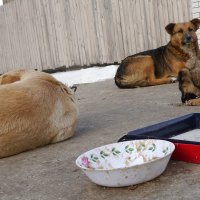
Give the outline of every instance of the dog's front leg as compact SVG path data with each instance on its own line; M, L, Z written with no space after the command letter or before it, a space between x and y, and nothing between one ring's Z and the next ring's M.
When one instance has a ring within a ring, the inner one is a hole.
M196 98L198 99L193 99L186 101L186 103L185 104L189 106L199 106L200 104L200 98Z

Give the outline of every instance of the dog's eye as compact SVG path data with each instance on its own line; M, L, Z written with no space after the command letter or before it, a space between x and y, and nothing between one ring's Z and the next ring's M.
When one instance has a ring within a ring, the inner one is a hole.
M178 33L183 33L183 29L180 29L179 31L178 29Z
M188 28L189 33L190 32L195 31L191 28Z

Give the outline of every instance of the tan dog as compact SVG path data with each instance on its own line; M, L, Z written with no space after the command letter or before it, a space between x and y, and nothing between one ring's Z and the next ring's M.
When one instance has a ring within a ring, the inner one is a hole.
M179 71L186 66L186 63L190 57L188 52L192 50L196 54L199 51L196 31L199 27L200 23L200 19L194 19L190 21L183 23L172 23L168 24L165 28L170 35L170 40L168 44L159 48L139 53L128 57L123 60L118 69L115 76L115 81L116 85L120 88L129 88L149 86L164 84L173 82L175 81Z
M77 118L77 110L73 94L68 87L59 82L50 75L42 72L20 70L9 72L0 76L0 151L0 158L9 156L38 147L64 140L73 136Z

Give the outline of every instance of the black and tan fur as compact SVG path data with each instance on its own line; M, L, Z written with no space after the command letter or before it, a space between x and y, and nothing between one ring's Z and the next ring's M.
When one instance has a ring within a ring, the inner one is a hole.
M168 33L169 33L171 38L168 44L159 48L143 52L130 56L126 57L122 62L118 68L115 77L115 81L116 85L120 88L129 88L149 86L164 84L173 82L177 77L180 70L185 67L186 63L190 57L188 51L198 52L198 47L196 31L199 27L200 23L200 19L193 19L191 21L177 24L173 23L168 24L165 28Z

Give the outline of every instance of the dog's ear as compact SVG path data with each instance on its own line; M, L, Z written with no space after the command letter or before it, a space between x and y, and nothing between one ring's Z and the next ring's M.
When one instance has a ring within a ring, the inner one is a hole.
M195 18L190 21L193 25L194 25L196 30L195 31L199 29L200 23L200 19L196 18Z
M0 78L0 84L3 84L1 85L6 84L7 84L15 82L20 80L20 77L16 75L12 75L4 74L6 75L2 75Z
M165 28L168 34L172 35L175 24L176 23L169 23Z

